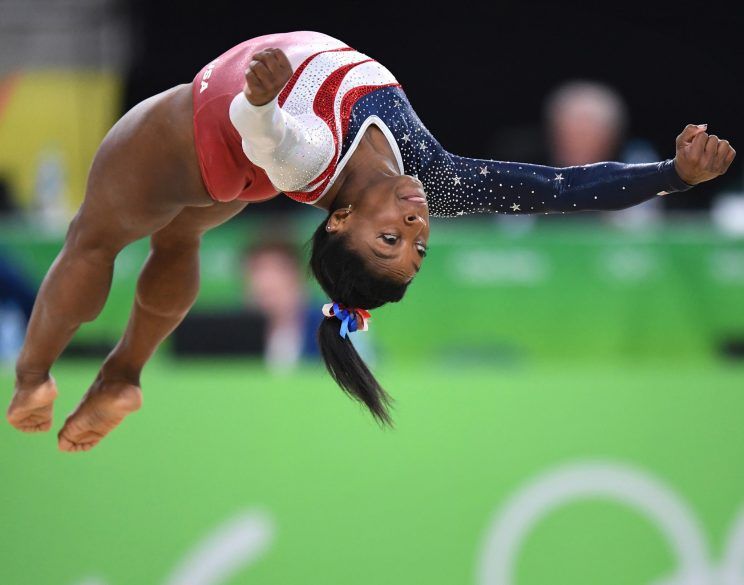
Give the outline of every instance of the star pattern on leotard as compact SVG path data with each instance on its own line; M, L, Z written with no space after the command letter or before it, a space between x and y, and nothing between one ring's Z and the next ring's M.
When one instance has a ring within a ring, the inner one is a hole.
M344 137L342 154L353 144L357 133L370 118L380 120L389 130L385 135L394 139L393 148L405 174L419 178L424 186L430 216L455 217L478 213L506 214L557 213L603 208L599 203L597 181L608 181L604 177L611 173L606 164L583 167L587 184L591 184L591 189L575 190L575 177L563 169L519 163L468 158L455 155L445 150L429 132L415 113L401 88L391 87L378 90L359 100L353 107L357 119ZM629 194L630 188L622 189L628 182L614 183L613 193Z
M523 169L512 168L510 163L461 158L448 155L416 116L400 88L381 89L361 100L354 107L361 124L370 114L381 118L396 138L405 174L420 177L426 192L431 216L455 217L473 213L510 213L521 212L525 205L518 199L529 196L534 197L516 171ZM354 135L352 127L344 145L350 144ZM491 179L498 176L501 182ZM516 211L511 207L516 202Z

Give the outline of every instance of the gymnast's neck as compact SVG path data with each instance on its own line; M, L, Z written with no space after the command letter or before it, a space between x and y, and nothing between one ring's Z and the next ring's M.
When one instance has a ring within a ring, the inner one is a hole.
M356 149L327 192L314 206L329 211L353 205L369 186L382 179L401 174L394 154L384 134L374 126L370 126L365 132Z

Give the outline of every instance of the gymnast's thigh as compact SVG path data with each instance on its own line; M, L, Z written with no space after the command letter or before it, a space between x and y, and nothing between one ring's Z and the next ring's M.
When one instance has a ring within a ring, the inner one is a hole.
M106 136L96 154L89 174L84 201L75 221L110 240L112 244L126 243L149 235L161 229L187 207L210 206L214 204L202 184L193 144L190 104L184 92L175 88L139 104L122 117Z

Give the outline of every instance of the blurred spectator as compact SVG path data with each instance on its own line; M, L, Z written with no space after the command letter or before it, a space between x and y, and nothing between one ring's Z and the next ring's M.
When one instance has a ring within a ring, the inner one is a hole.
M323 316L321 310L324 301L313 299L308 291L302 254L294 243L281 239L259 238L257 242L247 248L244 254L245 305L258 309L262 313L265 323L264 358L268 367L277 370L290 369L303 360L317 360L320 356L316 338L317 329ZM375 353L369 339L369 332L351 334L350 338L356 349L368 364L375 363Z
M649 162L658 160L658 155L648 141L640 139L627 139L627 132L629 125L628 109L623 99L615 90L599 82L579 80L572 80L560 85L546 96L543 107L543 123L541 128L536 124L511 126L499 128L490 141L489 156L501 160L519 160L524 162L562 166L580 165L607 160L618 160L624 162Z
M22 344L26 325L30 317L35 299L35 289L9 260L0 255L0 364L13 362Z
M622 97L613 89L599 82L583 80L571 80L558 86L545 98L543 112L543 128L539 129L535 126L515 126L501 129L492 137L489 154L492 158L500 160L513 160L557 166L576 166L609 160L631 163L655 162L661 159L648 140L637 138L628 139L627 134L629 124L628 109ZM610 221L625 226L645 225L658 216L661 208L659 199L655 199L630 209L608 214ZM534 216L506 217L497 216L496 220L507 230L519 232L529 229L535 221Z
M622 98L616 91L601 83L589 81L570 81L556 88L546 99L544 112L551 165L560 166L574 166L609 160L618 160L629 163L652 162L658 160L658 155L647 141L640 139L625 140L628 123L627 108Z
M316 339L317 329L323 317L321 307L326 300L314 299L309 290L301 251L293 241L268 235L261 236L244 250L241 257L243 289L243 302L241 307L216 308L191 311L175 331L173 337L173 347L177 355L260 355L271 370L287 372L302 362L319 360L320 354ZM356 349L368 364L374 364L375 356L369 341L369 332L360 335L355 333L350 336ZM276 234L287 233L286 229L276 226L265 233Z
M12 304L20 310L26 320L30 318L31 313L35 299L35 288L23 275L10 260L0 254L0 304L8 305Z
M287 241L262 239L247 249L244 256L244 276L246 296L246 304L256 307L266 318L264 355L267 365L275 369L287 369L293 367L303 358L316 358L319 354L314 334L322 317L319 305L310 303L306 289L301 255L297 247Z
M546 99L544 111L546 131L551 164L555 166L576 166L611 160L632 163L654 162L660 159L650 143L640 139L625 141L628 124L627 108L621 96L611 88L598 82L577 80L567 82L555 89ZM625 227L633 227L645 225L659 217L660 200L654 199L635 207L611 214L609 218L613 223Z
M560 86L549 95L545 103L545 120L547 128L551 162L557 166L577 166L612 159L618 151L627 125L627 113L625 105L619 95L609 88L598 83L586 81L571 81Z

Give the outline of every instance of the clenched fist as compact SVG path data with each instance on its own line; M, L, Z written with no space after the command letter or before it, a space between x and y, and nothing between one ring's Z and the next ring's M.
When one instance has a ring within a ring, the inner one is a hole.
M676 156L674 160L676 170L681 179L687 183L693 185L710 180L725 173L734 159L736 152L731 146L728 140L722 140L714 135L709 135L704 131L708 128L706 124L696 125L689 124L676 139Z
M254 54L245 75L246 82L243 91L248 101L255 106L261 106L273 100L280 92L292 75L292 67L286 55L282 50L275 48L269 48Z

